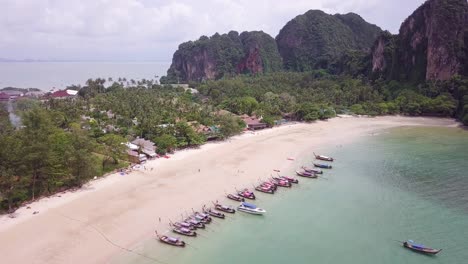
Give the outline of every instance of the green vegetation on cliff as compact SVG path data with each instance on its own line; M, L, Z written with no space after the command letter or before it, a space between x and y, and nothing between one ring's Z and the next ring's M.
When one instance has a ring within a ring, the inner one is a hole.
M241 73L255 74L282 70L281 59L274 39L263 31L245 32L239 35L236 31L232 31L227 34L221 35L217 33L210 37L202 36L199 40L182 43L174 54L171 66L168 71L167 76L161 79L161 83L173 83L206 80L232 76Z
M306 71L316 69L327 69L332 61L336 60L345 53L351 51L364 51L369 50L375 40L381 32L380 28L374 25L369 24L359 16L352 13L344 15L330 15L318 10L311 10L303 14L298 16L286 24L281 30L279 34L276 38L278 48L283 59L284 66L286 70L297 71Z

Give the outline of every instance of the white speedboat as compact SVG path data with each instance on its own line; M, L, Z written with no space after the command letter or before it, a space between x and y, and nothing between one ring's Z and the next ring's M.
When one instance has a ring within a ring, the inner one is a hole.
M244 202L243 202L237 207L238 211L240 211L252 214L261 215L267 212L266 211L265 209L259 208L255 205L250 203Z

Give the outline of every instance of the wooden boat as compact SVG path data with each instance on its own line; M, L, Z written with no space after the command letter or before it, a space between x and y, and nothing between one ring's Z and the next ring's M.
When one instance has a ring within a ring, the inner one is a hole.
M235 213L235 209L233 207L219 204L220 203L215 203L214 205L216 210L217 210L228 213Z
M262 208L258 208L256 205L245 202L242 202L238 207L238 211L244 212L257 215L261 215L267 212L263 209Z
M242 190L244 191L239 191L237 194L242 197L245 198L253 200L255 200L255 194L247 189Z
M304 171L296 171L296 173L298 176L310 178L316 178L319 176L314 173L312 173Z
M314 166L320 168L327 169L331 169L332 167L331 165L325 164L314 163Z
M164 235L159 236L155 230L156 234L156 235L161 242L171 245L181 247L185 247L185 242L178 238L171 237Z
M276 186L285 187L291 187L291 183L289 181L277 178L274 178L273 176L272 181L276 184L278 185Z
M201 228L203 229L205 228L205 224L200 221L197 220L189 217L190 218L188 218L184 221L187 222L193 226L197 228Z
M408 241L404 241L403 244L404 247L409 249L420 253L434 255L443 250L441 249L437 249L429 248L421 244L417 244L413 242L415 241L409 240Z
M172 231L179 234L187 236L193 236L193 237L197 236L197 233L194 231L188 228L183 228L173 227Z
M273 190L274 191L278 190L277 189L277 185L271 182L266 181L264 182L263 182L259 185L261 186L269 188Z
M262 185L258 185L260 186L256 186L255 189L256 190L260 192L271 194L274 194L274 190L272 188Z
M279 179L286 180L290 182L291 183L298 184L299 182L299 180L298 179L287 176L279 176Z
M307 172L317 174L323 174L323 171L319 169L315 168L311 168L305 167L303 165L302 169Z
M215 217L223 219L225 218L225 215L222 213L214 211L209 208L208 209L204 208L203 207L203 211L208 214L214 217Z
M317 155L314 153L313 153L316 159L320 160L333 162L335 160L331 157L330 157L322 155Z
M242 202L246 200L244 198L237 195L229 194L227 194L227 198L228 198L235 201Z
M180 228L187 228L191 230L195 230L196 228L197 227L193 226L190 224L186 222L177 222L173 223L169 223L175 227Z
M195 213L195 214L192 215L192 219L193 218L198 221L204 224L209 224L211 221L211 217L207 218Z

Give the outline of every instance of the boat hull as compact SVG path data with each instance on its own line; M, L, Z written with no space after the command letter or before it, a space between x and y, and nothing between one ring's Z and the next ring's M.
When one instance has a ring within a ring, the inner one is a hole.
M405 245L402 246L412 251L423 254L431 255L435 255L439 253L439 252L443 250L441 249L422 248L416 248L409 244L407 245L403 244Z
M243 208L238 208L238 212L239 211L251 214L258 215L262 215L266 212L265 211L261 211L251 210Z

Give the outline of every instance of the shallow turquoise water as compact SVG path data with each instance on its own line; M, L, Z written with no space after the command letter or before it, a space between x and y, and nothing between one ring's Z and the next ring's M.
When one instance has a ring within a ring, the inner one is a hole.
M408 128L404 127L386 131L378 135L363 137L358 141L348 145L327 147L315 151L335 156L334 168L324 175L327 179L300 179L300 184L290 189L281 189L276 195L260 194L257 204L269 212L262 217L238 213L229 219L216 221L207 231L199 231L204 236L194 239L185 239L190 245L185 249L162 247L157 241L149 241L142 244L138 250L165 263L175 264L188 263L279 263L425 263L468 263L468 155L468 132L460 129L448 128ZM438 256L432 257L421 255L402 248L395 240L412 239L443 250ZM128 255L120 256L118 263L149 263L149 259ZM311 163L310 155L305 155L297 164Z

